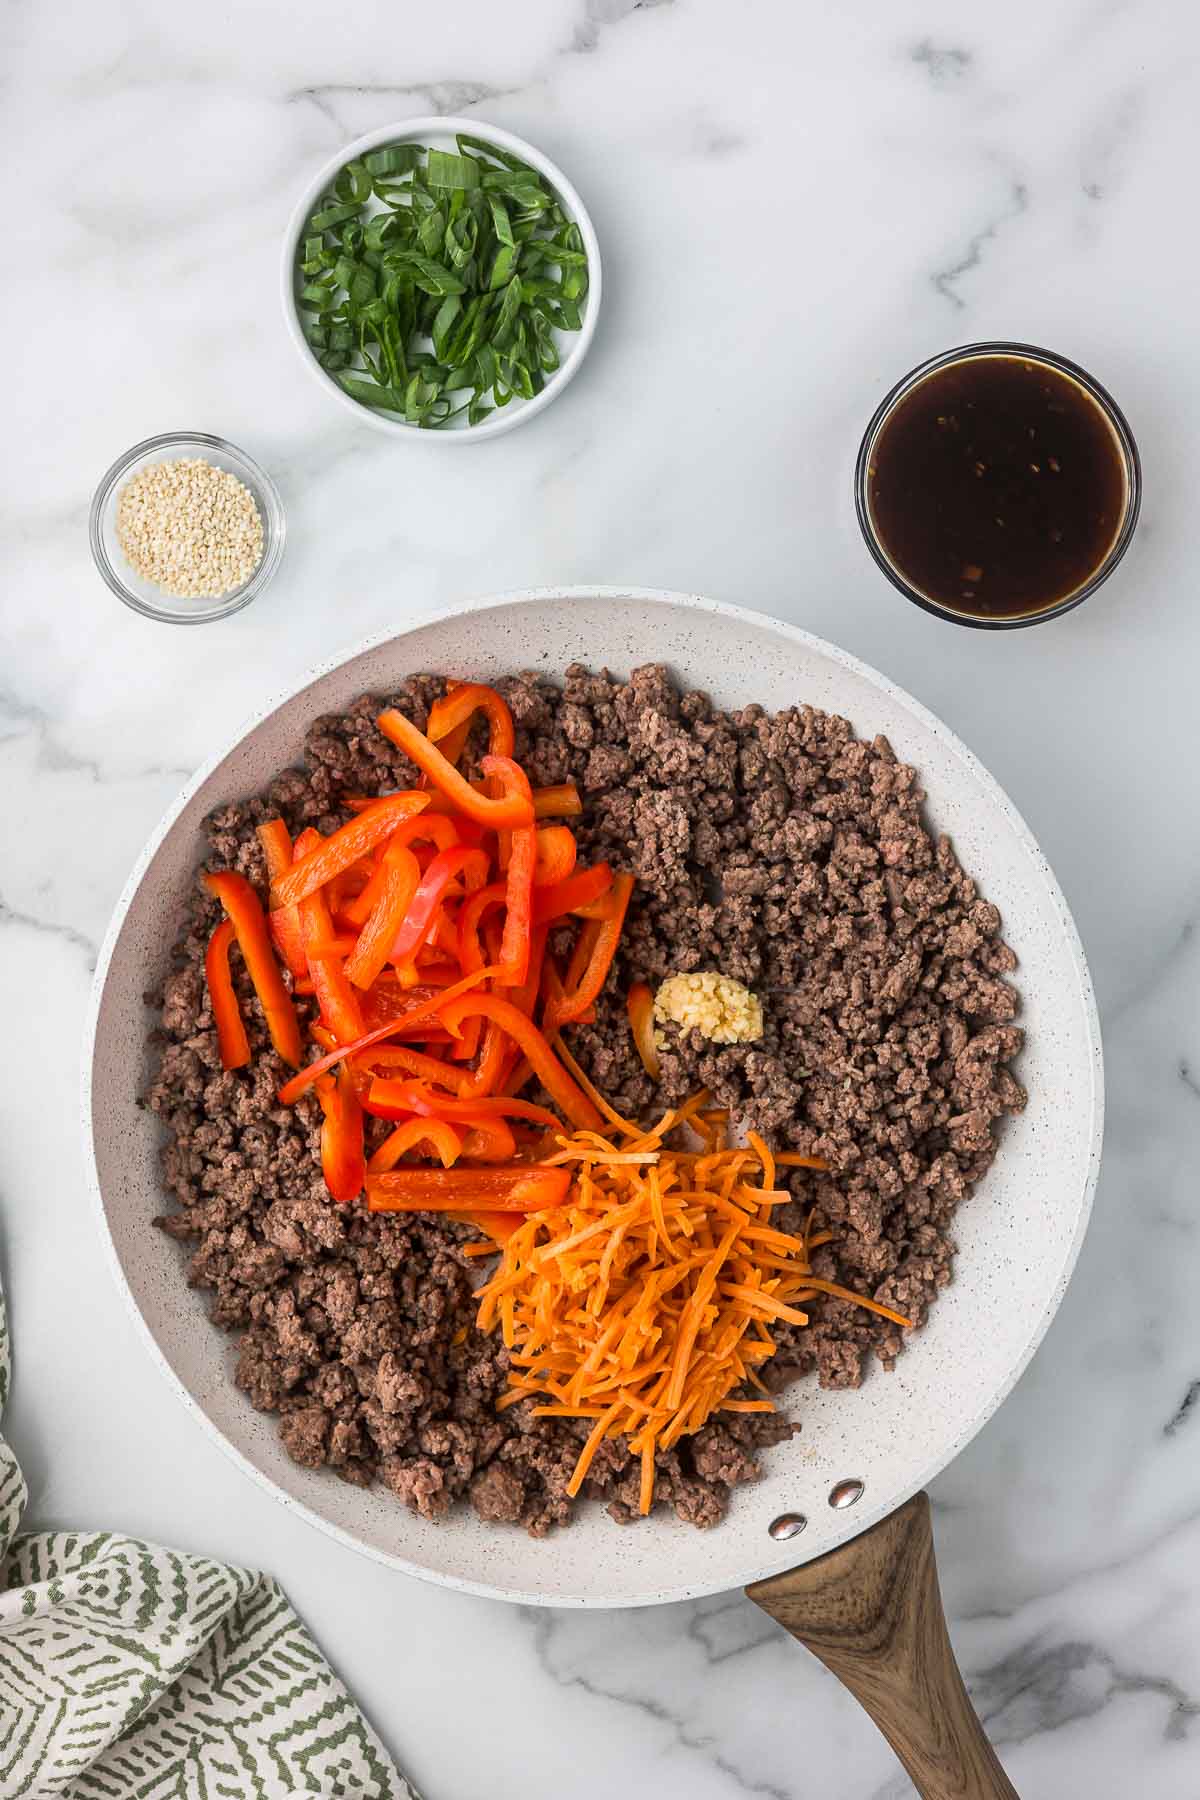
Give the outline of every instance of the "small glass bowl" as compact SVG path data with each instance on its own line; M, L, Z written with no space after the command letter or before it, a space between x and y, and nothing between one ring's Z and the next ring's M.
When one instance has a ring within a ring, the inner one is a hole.
M987 630L1021 629L1058 617L1080 605L1108 578L1125 554L1137 524L1141 500L1141 468L1137 446L1127 421L1112 396L1086 370L1068 359L1043 348L1015 342L992 341L966 344L930 358L906 374L883 399L867 426L859 450L855 473L855 504L859 525L868 550L889 581L914 604L935 616L969 628ZM1041 608L1023 613L989 616L960 611L931 597L915 586L891 559L876 530L870 500L870 481L875 445L899 403L926 379L946 368L975 358L1014 357L1043 365L1075 382L1090 398L1105 417L1121 455L1125 479L1124 507L1119 527L1101 563L1078 588Z
M285 540L285 521L279 494L269 475L244 452L218 436L196 432L172 432L138 442L106 471L92 499L89 521L89 539L96 567L111 590L127 605L144 616L171 623L194 624L224 618L247 606L266 586L280 564ZM259 564L247 582L218 597L183 598L171 596L136 574L125 558L116 534L117 501L122 488L135 473L153 462L198 457L234 475L252 494L262 523L263 549Z

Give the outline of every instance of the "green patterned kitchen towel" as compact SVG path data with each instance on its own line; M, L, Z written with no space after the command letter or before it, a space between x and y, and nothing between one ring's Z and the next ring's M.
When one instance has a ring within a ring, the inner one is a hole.
M28 1492L15 1457L0 1435L0 1798L38 1800L289 1800L301 1794L348 1800L418 1800L272 1578L110 1533L51 1532L15 1535ZM7 1398L10 1364L6 1311L0 1292L0 1414Z

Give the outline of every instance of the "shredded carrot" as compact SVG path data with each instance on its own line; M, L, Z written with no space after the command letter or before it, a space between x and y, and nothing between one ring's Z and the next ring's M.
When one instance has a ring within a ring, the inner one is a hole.
M873 1299L859 1294L838 1284L813 1277L807 1277L806 1286L820 1293L825 1293L853 1304L861 1306L905 1328L911 1328L913 1322L897 1311Z
M764 1190L774 1190L775 1180L776 1158L760 1135L753 1131L747 1131L747 1140L757 1155L763 1171L762 1186Z
M551 1042L559 1058L582 1090L609 1122L614 1127L629 1135L637 1135L637 1127L614 1110L595 1087L567 1048L560 1033L556 1033Z
M479 1329L501 1329L512 1356L509 1387L496 1404L500 1409L531 1399L537 1416L585 1419L591 1426L567 1487L577 1495L604 1440L623 1437L639 1460L639 1508L644 1514L653 1506L656 1457L719 1411L751 1413L774 1410L757 1371L776 1351L770 1325L807 1326L809 1316L796 1304L827 1292L908 1326L911 1322L882 1304L814 1276L809 1255L830 1234L790 1235L769 1225L771 1208L793 1197L775 1187L777 1165L795 1166L790 1153L774 1156L763 1138L750 1133L748 1146L724 1148L725 1118L714 1114L703 1091L644 1131L593 1096L610 1123L611 1137L593 1128L561 1136L546 1163L573 1167L572 1185L561 1205L526 1215L499 1249L499 1266L477 1294ZM699 1153L672 1150L666 1140L683 1124L699 1130L710 1147ZM571 1074L579 1073L558 1039L557 1048Z

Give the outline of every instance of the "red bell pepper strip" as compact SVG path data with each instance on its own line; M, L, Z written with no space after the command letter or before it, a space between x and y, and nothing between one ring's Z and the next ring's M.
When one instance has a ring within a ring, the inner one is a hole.
M461 841L457 825L448 815L434 815L423 813L400 824L389 840L388 847L412 845L421 842L434 845L438 849L447 849ZM384 860L380 858L367 886L345 909L350 923L360 926L366 923L377 903L385 882Z
M537 820L580 816L583 809L581 798L574 783L568 782L533 789L534 814ZM348 810L362 812L375 803L375 798L363 795L343 795L340 804ZM452 814L453 808L450 801L441 793L431 793L428 812ZM445 739L439 746L442 753L452 763L457 761L457 752L451 754L451 739ZM485 784L479 780L469 784L481 792L487 792Z
M583 811L582 801L573 782L532 789L535 820L552 819L579 816ZM443 795L435 795L431 800L431 810L453 810L449 801ZM469 784L478 792L485 793L489 791L486 783L480 779L475 779Z
M566 1199L572 1177L566 1168L533 1164L491 1169L461 1169L406 1168L367 1177L368 1208L372 1211L470 1211L477 1207L487 1211L526 1213L556 1207Z
M485 781L489 783L489 791L479 798L490 798L495 789L491 784L499 783L506 799L521 802L520 814L504 824L495 819L488 821L498 832L534 825L532 790L527 776L520 764L508 756L489 753L480 760Z
M426 1021L407 1027L401 1020L396 1034L397 1042L403 1046L424 1045L436 1057L442 1057L452 1046L456 1048L459 1041L442 1027L431 1025Z
M231 920L244 961L263 1009L273 1046L283 1060L298 1068L302 1055L300 1029L292 999L285 985L273 950L265 914L254 890L245 877L232 870L203 876L205 886L220 902Z
M548 937L548 926L541 925L532 927L529 962L525 983L511 987L506 997L527 1016L532 1018L540 990L541 978Z
M290 835L282 818L275 818L259 824L257 834L264 852L269 878L272 885L271 902L272 908L278 904L274 891L274 883L293 863L293 847Z
M503 933L502 923L498 917L486 916L483 925L483 934L489 963L500 967L500 973L502 977L506 972L500 964L500 956ZM493 987L498 985L494 982Z
M555 1004L546 1015L548 1024L551 1013L564 1003L566 996L575 992L591 961L600 932L602 920L587 919L579 930L562 985L563 992L555 998Z
M445 961L450 957L456 957L458 948L458 913L461 896L452 892L459 884L453 881L447 889L443 904L436 914L428 941L419 948L416 958L416 965L419 969L429 962Z
M566 880L575 870L577 858L577 845L574 833L566 825L552 824L537 827L537 855L534 882L540 888L556 885Z
M500 882L491 884L465 900L459 915L459 938L457 954L464 973L483 966L488 959L480 942L480 923L490 909L502 905L506 894L506 883ZM477 1052L481 1027L480 1019L472 1019L465 1022L462 1039L454 1054L468 1061Z
M361 927L369 917L377 902L385 884L386 872L382 856L378 856L366 883L359 893L347 902L343 910L343 917L351 927Z
M318 1085L318 1095L324 1115L321 1133L321 1161L327 1189L335 1200L348 1203L361 1193L365 1175L363 1116L351 1069L344 1064L335 1077L324 1077Z
M374 871L374 858L366 856L333 876L325 885L325 896L332 916L337 917L359 895L368 884Z
M445 818L452 824L458 840L473 847L484 847L485 827L477 821L466 816L453 805L442 793L431 787L424 790L428 794L429 804L423 816L427 818ZM476 781L471 783L472 787L482 794L487 794L488 790L484 783Z
M442 1079L450 1089L446 1096L447 1101L461 1098L462 1074L447 1064L437 1065L444 1072L439 1076L432 1065L437 1061L419 1052L407 1052L403 1046L388 1046L387 1067L402 1069L401 1079L374 1073L365 1100L365 1109L374 1117L402 1122L411 1117L415 1110L408 1102L405 1093L413 1076L430 1086ZM422 1116L443 1116L440 1106L433 1114Z
M565 781L556 787L533 788L533 819L573 819L583 812L583 805L574 781ZM428 808L431 814L447 814L460 828L470 822L462 816L452 800L442 794L431 793ZM344 799L341 805L352 806L356 811L372 804L362 796ZM467 784L479 794L489 794L488 782L477 779ZM451 741L447 737L439 747L452 762L445 745Z
M477 1056L482 1036L483 1024L480 1019L466 1020L461 1029L461 1035L453 1041L450 1055L452 1060L462 1063L472 1063Z
M322 954L332 937L332 925L323 893L318 889L304 898L299 904L301 927L307 962L322 1018L342 1043L352 1043L363 1036L365 1027L356 992L347 979L342 959L338 954Z
M540 1080L570 1122L582 1129L600 1129L601 1115L563 1067L541 1031L517 1007L496 995L464 994L443 1009L440 1015L451 1031L457 1029L465 1018L477 1014L494 1023L517 1044L533 1066Z
M456 1216L463 1222L473 1225L498 1247L502 1247L521 1225L521 1214L505 1214L480 1210L473 1210Z
M229 1070L241 1067L250 1061L250 1045L233 986L229 963L229 947L235 936L233 920L225 916L216 927L209 942L205 959L205 973L217 1034L219 1052L223 1068Z
M516 1156L516 1142L512 1131L501 1115L478 1113L473 1116L464 1113L461 1123L466 1133L462 1140L464 1157L487 1163L511 1163Z
M541 992L544 1003L543 1012L543 1023L547 1013L562 1000L564 992L562 980L552 956L548 952L544 960ZM591 1023L595 1021L596 1011L594 1004L586 1010L575 1023Z
M406 1026L406 1016L428 1000L435 1000L441 992L441 984L430 980L422 969L423 985L406 988L389 979L386 974L361 996L360 1003L368 1030L389 1020L396 1021L398 1031L402 1033ZM429 1018L429 1014L421 1014L411 1030L434 1036L438 1028Z
M563 999L547 1006L544 1022L548 1030L579 1019L599 996L614 958L634 884L633 876L619 874L613 880L614 905L610 916L601 921L586 921L581 939L590 938L587 963L578 977L569 974Z
M383 880L378 897L363 927L346 965L347 979L359 989L369 989L377 979L387 962L397 935L421 887L421 872L415 856L407 845L393 841L386 848L381 861Z
M405 753L464 816L490 829L505 829L531 823L533 812L527 781L517 764L504 757L485 757L483 764L484 775L496 775L505 790L500 798L477 791L441 753L434 744L398 711L389 708L376 720L383 733Z
M549 887L535 888L533 899L533 923L548 923L608 894L611 890L613 878L610 866L603 862L590 868L576 871L562 882Z
M307 967L298 912L296 906L280 907L276 890L276 882L292 865L296 853L283 819L277 818L260 824L257 829L264 852L270 881L270 912L268 916L268 926L277 952L293 977L293 992L299 991L296 984L307 979ZM308 848L320 842L320 834L308 827L296 841Z
M293 867L297 860L319 846L325 841L321 833L309 825L299 833L293 844ZM274 905L274 887L272 893Z
M508 1096L477 1097L464 1099L451 1097L437 1092L424 1083L413 1080L394 1084L395 1098L416 1114L447 1119L453 1123L470 1116L493 1115L530 1121L557 1132L562 1129L561 1121L548 1109Z
M468 718L452 730L443 738L439 739L439 747L448 761L457 766L465 748L471 731L473 720Z
M650 988L645 982L631 984L627 997L627 1011L634 1043L643 1066L651 1079L658 1081L661 1074L660 1060L654 1032L653 1015L653 996Z
M459 840L477 848L486 847L485 840L489 829L475 820L466 817L451 809L446 815L453 821Z
M393 965L383 972L376 987L392 979L401 992L408 992L427 986L442 990L454 985L462 978L462 972L457 962L452 963L439 955L430 952L419 956L415 963L401 966Z
M479 926L485 912L490 908L505 903L506 884L497 882L482 888L467 898L460 912L458 954L464 970L468 972L483 965L485 959L479 939Z
M459 1037L453 1040L450 1054L451 1060L460 1063L472 1063L478 1052L483 1029L481 1020L473 1019L465 1022Z
M582 800L573 781L561 784L533 789L535 817L539 819L579 816L583 811Z
M356 1055L397 1034L401 1021L391 1018L365 1033L356 1041L344 1044L301 1070L278 1090L277 1097L281 1104L293 1104L322 1074L345 1058ZM415 1007L404 1016L403 1023L406 1028L416 1023L419 1018L441 1015L452 1002L497 973L495 968L486 966L464 977L462 981Z
M351 955L357 944L357 937L349 933L339 933L334 929L330 920L331 935L327 938L314 942L305 949L308 956L316 956L323 959L334 958L345 959Z
M386 1045L363 1053L360 1060L365 1067L400 1068L406 1077L415 1078L430 1085L439 1084L448 1091L448 1096L458 1097L469 1078L469 1073L426 1053L413 1049L406 1045ZM367 1108L373 1115L386 1118L403 1118L414 1110L410 1105L395 1102L390 1091L407 1084L375 1076L375 1082L384 1081L378 1103L369 1100Z
M472 893L483 888L488 876L488 859L482 850L459 845L438 853L428 867L402 917L388 952L390 959L398 964L412 964L417 952L436 929L439 910L449 884L460 872Z
M549 945L544 959L540 987L540 994L543 1001L543 1013L554 1002L560 1001L564 992L561 974L552 950Z
M433 703L429 713L427 735L432 742L439 743L464 726L468 733L475 714L482 711L489 720L489 751L492 755L510 757L514 754L515 734L511 711L501 696L493 689L483 684L464 683ZM463 748L460 742L451 759L455 761Z
M572 909L573 915L578 918L586 920L591 919L602 920L610 916L613 906L613 895L611 885L608 890L594 900L580 904Z
M500 1086L505 1069L508 1045L504 1030L494 1023L489 1023L483 1038L482 1046L474 1069L466 1073L459 1090L463 1097L485 1097L493 1095Z
M461 978L462 970L458 961L428 952L419 954L414 972L417 977L416 983L408 981L408 970L402 978L396 969L386 970L380 980L385 982L390 974L396 977L397 985L402 992L411 992L414 987L426 986L441 990L453 984Z
M533 888L538 852L538 835L534 825L514 829L511 838L511 851L506 874L506 897L504 925L499 957L504 973L502 979L507 986L521 987L527 980L530 956Z
M463 1138L453 1126L440 1119L423 1117L408 1120L398 1126L372 1155L366 1167L371 1174L385 1172L394 1168L404 1154L421 1143L429 1144L444 1168L450 1168L457 1160L463 1149Z
M425 794L411 790L394 794L378 801L344 825L306 854L297 858L276 884L277 897L282 905L299 902L356 862L394 832L398 825L426 807L429 799Z
M268 926L273 944L280 958L293 976L293 992L306 991L299 985L307 980L307 961L304 954L298 911L294 906L271 912L268 916Z
M534 1076L534 1070L527 1058L522 1055L511 1073L502 1085L498 1098L513 1100Z

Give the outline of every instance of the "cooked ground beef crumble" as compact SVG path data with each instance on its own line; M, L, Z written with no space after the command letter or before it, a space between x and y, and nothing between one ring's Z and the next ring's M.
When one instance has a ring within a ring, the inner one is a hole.
M921 821L919 780L882 738L862 743L845 720L813 710L718 712L701 693L679 693L662 666L637 669L627 683L574 665L561 687L529 674L501 683L518 725L516 753L537 785L575 779L586 806L576 825L582 861L603 857L639 878L624 937L593 1026L573 1028L572 1048L619 1109L643 1116L702 1085L776 1144L825 1158L831 1174L790 1173L794 1203L775 1214L782 1229L798 1229L812 1208L837 1239L814 1256L815 1270L920 1320L951 1274L951 1216L993 1158L997 1120L1026 1101L1008 1066L1022 1044L998 913ZM459 1249L471 1230L429 1215L374 1215L329 1201L319 1165L319 1109L310 1095L289 1109L274 1100L283 1073L239 958L232 959L254 1056L245 1070L221 1070L202 961L219 910L199 886L161 996L160 1065L147 1102L164 1124L163 1180L178 1209L155 1223L193 1248L187 1278L212 1293L213 1321L239 1334L236 1379L256 1408L279 1413L281 1438L295 1461L364 1486L377 1479L428 1518L467 1495L483 1520L518 1522L537 1535L571 1518L565 1489L588 1423L533 1418L528 1402L495 1414L508 1370L504 1346L473 1327L476 1267ZM396 706L422 726L442 681L424 675L313 724L301 766L283 771L265 796L219 809L209 821L210 865L241 869L265 896L266 874L254 827L268 816L329 832L346 818L342 796L410 784L416 773L373 723L382 705ZM765 1002L762 1039L723 1047L668 1026L661 1085L651 1084L633 1050L623 1000L629 983L715 968L750 986ZM736 1484L757 1478L756 1452L796 1429L781 1416L729 1414L657 1458L656 1500L697 1526L717 1523ZM824 1387L857 1386L871 1352L888 1368L904 1344L898 1328L845 1302L814 1302L809 1329L776 1328L779 1351L765 1372L774 1389L815 1367ZM623 1522L637 1516L638 1463L617 1440L601 1445L583 1490Z

